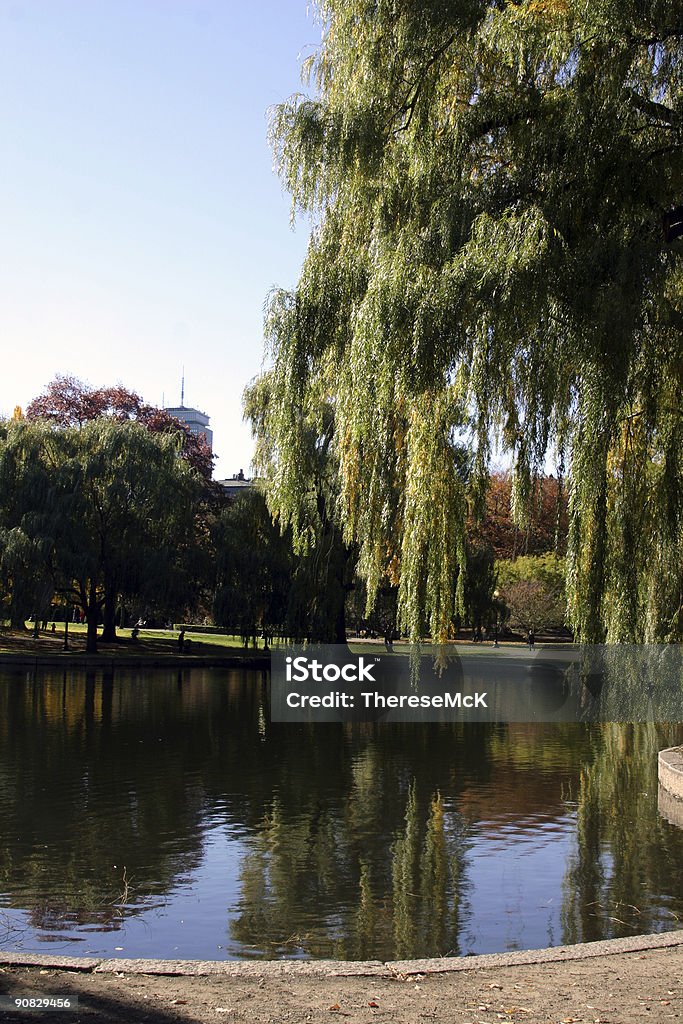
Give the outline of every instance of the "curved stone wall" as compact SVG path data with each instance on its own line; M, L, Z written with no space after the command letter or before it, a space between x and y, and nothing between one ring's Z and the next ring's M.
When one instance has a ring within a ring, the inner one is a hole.
M683 829L683 800L674 796L660 784L658 787L658 814L671 824Z
M683 747L674 747L660 751L658 759L658 774L660 786L665 790L668 795L673 797L683 805Z

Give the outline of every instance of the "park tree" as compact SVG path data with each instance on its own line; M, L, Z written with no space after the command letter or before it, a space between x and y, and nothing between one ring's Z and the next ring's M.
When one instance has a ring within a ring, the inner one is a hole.
M353 587L356 555L351 542L345 539L338 498L338 466L335 453L335 410L320 392L313 401L293 411L286 425L282 419L283 405L282 384L276 368L263 374L245 390L245 414L251 420L256 441L254 462L263 477L269 504L281 530L290 536L296 564L289 595L286 625L289 636L336 644L346 644L346 597ZM287 458L281 459L283 442L287 450ZM287 431L284 439L280 427Z
M63 454L62 477L65 482L65 500L69 502L67 524L57 551L57 572L72 600L84 610L87 626L87 650L95 650L100 614L104 622L103 639L115 639L115 612L120 597L144 597L166 605L174 600L186 605L192 583L188 569L197 538L195 512L202 499L203 478L182 458L177 435L167 433L153 434L138 422L118 422L105 417L85 423L81 428L68 428L58 431Z
M103 639L115 639L114 616L120 597L141 598L164 605L175 600L180 606L186 604L195 584L196 547L203 539L196 520L207 484L202 476L182 456L182 444L177 433L152 433L141 424L104 417L75 426L56 427L45 420L4 423L0 440L0 552L3 570L10 576L13 624L23 624L28 607L42 612L47 588L60 596L83 610L87 624L87 650L96 650L98 622L104 619Z
M212 531L212 541L215 554L215 580L213 612L215 624L236 628L246 642L262 631L266 636L285 623L293 566L293 556L290 537L282 533L273 522L262 494L255 489L241 495L226 506L217 518Z
M62 511L53 473L57 463L57 454L48 429L14 420L0 424L0 575L8 596L10 625L14 629L24 629L28 615L42 616L49 606L54 592L54 582L51 566Z
M520 555L531 555L554 551L562 554L566 551L568 524L566 486L562 477L539 475L532 482L532 488L524 520L515 519L513 507L513 477L510 472L494 471L489 477L483 514L470 516L467 526L468 539L477 545L489 548L497 559L513 559Z
M551 552L541 555L528 555L497 563L497 586L500 598L508 614L510 623L514 627L520 627L526 631L564 627L567 609L564 560Z
M347 545L357 544L370 602L384 578L399 582L399 616L415 638L427 624L439 640L448 635L464 574L466 517L483 506L493 436L513 458L512 508L522 528L549 449L567 466L569 497L568 583L570 620L583 640L664 639L679 636L683 587L683 420L679 403L683 384L683 268L675 224L683 193L683 28L678 0L594 0L468 0L464 3L321 0L322 43L307 65L312 95L297 95L273 111L272 138L277 165L297 209L315 219L308 251L296 289L272 293L266 320L271 401L266 416L254 420L269 478L270 508L297 531L305 530L311 478L301 457L306 431L334 409L334 432L330 441L337 515ZM472 473L460 473L456 447L465 441L474 453Z
M194 469L210 481L212 473L212 457L210 448L204 438L192 432L186 424L166 411L145 403L138 394L119 385L108 387L94 388L71 376L57 375L42 394L31 401L26 410L26 418L31 421L44 420L60 426L80 427L93 420L105 417L121 422L133 421L141 424L153 433L176 434L180 441L182 455Z

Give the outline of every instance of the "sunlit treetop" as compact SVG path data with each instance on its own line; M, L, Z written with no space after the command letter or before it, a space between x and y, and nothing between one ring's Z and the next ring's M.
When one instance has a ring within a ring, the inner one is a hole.
M163 409L145 403L139 395L119 385L101 388L93 388L74 377L58 375L47 387L44 393L31 401L26 410L26 419L31 420L43 419L61 426L82 426L87 422L105 417L121 422L132 420L140 423L153 433L176 433L180 439L181 454L194 469L207 479L212 477L212 453L206 441L202 436L194 434L187 425Z
M661 218L683 203L683 19L679 0L540 0L481 2L333 0L317 5L324 27L323 44L307 65L310 95L297 95L273 112L271 134L277 165L297 209L308 211L316 223L296 290L272 294L266 324L271 367L248 396L273 511L297 528L306 522L305 452L325 410L335 425L331 449L345 534L360 544L360 565L371 599L382 577L399 579L401 619L415 637L427 628L440 639L447 637L463 574L465 520L472 505L481 506L493 437L511 452L515 465L512 511L523 523L536 476L551 451L570 476L569 596L571 622L584 640L663 639L679 636L682 622L682 495L683 275L680 242L665 240Z

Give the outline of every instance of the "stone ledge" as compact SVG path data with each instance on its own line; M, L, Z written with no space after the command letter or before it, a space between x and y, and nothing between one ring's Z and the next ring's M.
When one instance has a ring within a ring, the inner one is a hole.
M546 948L535 950L528 950L452 958L397 961L387 962L385 966L400 975L436 973L446 973L522 965L582 960L679 946L683 946L683 928L675 931Z
M140 974L170 976L198 976L219 975L228 977L261 978L293 977L322 978L364 976L389 978L417 974L439 974L523 965L581 960L683 946L683 928L674 931L548 948L472 956L393 961L340 961L306 960L250 961L238 960L216 961L84 958L54 955L0 952L0 965L47 968L103 974Z
M357 961L291 960L265 961L251 960L207 961L177 960L111 959L102 961L95 969L96 973L152 974L159 975L192 976L216 975L238 977L273 977L304 976L310 978L357 976L387 976L386 965L379 961Z
M11 966L21 966L36 967L85 972L93 972L102 962L102 958L74 957L66 955L54 954L56 955L0 951L0 965Z
M683 828L683 800L676 797L667 789L660 784L658 787L658 812L660 816L676 827Z
M677 799L683 801L683 747L675 747L665 749L659 752L658 761L658 776L660 785Z

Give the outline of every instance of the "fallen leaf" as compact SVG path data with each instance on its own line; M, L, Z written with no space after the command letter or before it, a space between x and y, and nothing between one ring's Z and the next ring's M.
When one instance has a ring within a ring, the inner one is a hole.
M336 1003L328 1007L329 1012L330 1011L339 1011L341 1008L339 1003Z
M174 999L171 1001L171 1005L186 1005L187 1001L183 999Z
M379 1004L374 999L369 1001L368 1002L368 1006L375 1008L379 1008ZM418 988L418 985L414 987Z

